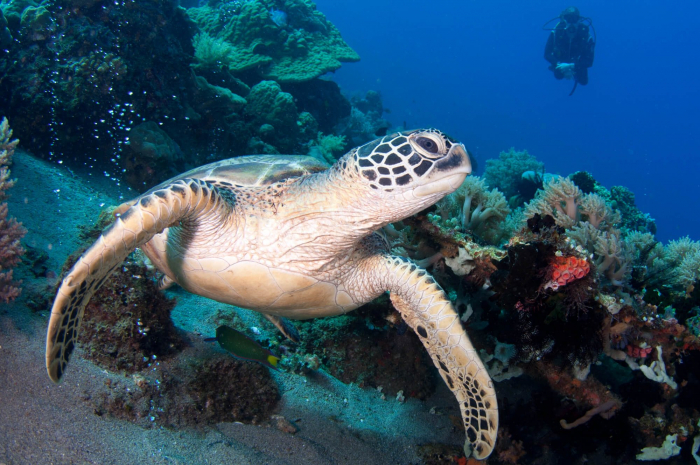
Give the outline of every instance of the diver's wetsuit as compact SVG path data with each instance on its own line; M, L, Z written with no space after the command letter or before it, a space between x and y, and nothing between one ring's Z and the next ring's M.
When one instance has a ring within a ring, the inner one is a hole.
M562 79L566 76L561 71L556 68L557 64L562 63L574 63L574 79L580 84L585 86L588 82L588 68L593 65L595 41L589 36L589 26L581 22L569 25L570 31L566 26L566 21L560 21L552 31L549 36L546 44L544 58L551 63L549 69L553 71L556 79Z

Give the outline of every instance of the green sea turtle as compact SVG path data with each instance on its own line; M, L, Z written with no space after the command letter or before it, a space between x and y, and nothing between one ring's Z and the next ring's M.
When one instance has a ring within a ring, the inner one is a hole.
M391 134L351 150L330 168L309 156L253 156L239 157L206 165L165 182L117 209L121 214L78 261L63 280L54 302L47 334L46 365L51 380L60 380L74 347L86 303L110 274L138 246L164 275L163 285L174 283L195 294L267 314L284 331L283 318L301 319L344 314L388 291L395 307L424 344L439 372L459 402L467 437L464 448L480 460L492 453L498 429L497 401L493 384L461 324L457 313L440 287L427 272L405 258L392 255L385 239L378 229L423 210L458 188L472 169L465 147L437 130L427 129Z

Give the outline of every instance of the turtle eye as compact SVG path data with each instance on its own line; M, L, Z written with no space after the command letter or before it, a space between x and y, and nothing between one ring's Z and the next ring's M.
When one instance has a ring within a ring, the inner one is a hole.
M436 142L431 139L427 137L419 137L416 141L419 146L428 152L434 154L438 153L439 148Z
M421 155L426 158L433 159L437 159L442 157L447 154L448 148L446 142L440 135L426 131L419 134L415 134L411 140L413 148Z

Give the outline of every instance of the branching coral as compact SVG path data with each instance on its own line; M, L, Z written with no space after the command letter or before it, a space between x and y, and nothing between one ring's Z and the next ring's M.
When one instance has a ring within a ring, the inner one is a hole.
M27 233L22 225L13 218L8 217L8 206L4 201L0 206L0 300L9 302L18 296L20 292L19 283L14 282L12 269L19 261L24 252L19 240ZM7 190L13 186L15 181L11 179L9 167L16 147L19 141L11 139L12 135L7 119L3 118L0 124L0 202L7 198Z

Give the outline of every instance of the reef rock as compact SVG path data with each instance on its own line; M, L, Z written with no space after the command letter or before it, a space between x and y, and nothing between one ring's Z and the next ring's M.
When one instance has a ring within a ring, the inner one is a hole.
M359 61L357 53L345 43L336 27L309 1L295 0L285 0L281 8L275 0L262 0L254 2L221 4L216 8L205 6L187 10L189 15L211 39L200 45L222 49L225 63L233 74L254 70L260 77L286 83L307 81L339 68L342 62ZM205 55L202 49L198 54Z

